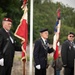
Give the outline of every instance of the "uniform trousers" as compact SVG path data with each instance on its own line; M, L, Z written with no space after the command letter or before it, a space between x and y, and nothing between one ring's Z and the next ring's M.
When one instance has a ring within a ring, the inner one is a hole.
M11 75L11 71L12 67L5 66L7 67L3 66L0 66L0 75Z
M74 75L74 68L70 68L66 67L65 69L64 67L64 75Z
M35 75L46 75L46 68L42 69L39 70L35 68Z

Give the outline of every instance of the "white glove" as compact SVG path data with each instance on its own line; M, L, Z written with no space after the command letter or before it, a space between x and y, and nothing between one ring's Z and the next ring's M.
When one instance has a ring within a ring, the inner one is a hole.
M41 66L40 65L36 65L37 70L38 69L41 69Z
M4 66L4 58L1 58L0 61L0 65L3 66Z

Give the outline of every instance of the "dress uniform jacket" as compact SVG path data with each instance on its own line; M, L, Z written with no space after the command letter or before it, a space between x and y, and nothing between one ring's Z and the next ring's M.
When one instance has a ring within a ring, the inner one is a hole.
M34 50L33 54L35 67L37 65L41 65L42 70L44 68L46 68L47 64L47 53L50 53L54 51L53 48L49 48L48 46L46 47L42 39L41 38L35 42Z
M8 66L12 67L13 63L14 54L15 50L20 51L21 51L21 47L17 45L14 39L13 33L12 35L10 32L10 35L13 40L13 42L11 42L11 39L10 41L9 36L7 32L2 28L0 30L0 58L2 58L3 56L4 60L4 66ZM7 42L9 38L9 43L6 50L4 54L3 55L3 50L5 46L7 43Z
M70 42L69 40L68 40L64 42L62 46L61 53L63 65L67 65L67 67L73 68L74 66L75 53L75 44Z

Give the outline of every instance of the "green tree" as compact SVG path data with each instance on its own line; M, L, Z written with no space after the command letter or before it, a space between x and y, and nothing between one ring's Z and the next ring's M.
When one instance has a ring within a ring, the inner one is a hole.
M39 38L39 30L42 28L48 28L50 33L49 38L50 42L52 43L53 42L54 30L54 26L56 22L56 17L57 19L56 13L57 9L59 6L60 4L61 12L61 19L62 23L61 26L60 39L61 43L65 40L67 35L70 31L75 32L75 28L74 30L75 24L75 20L74 22L75 18L75 13L74 8L68 7L67 7L61 3L56 2L58 3L48 2L50 3L46 2L42 3L44 4L37 3L39 4L35 3L34 4L34 18L33 23L34 21L33 25L34 23L34 38L33 36L34 41Z

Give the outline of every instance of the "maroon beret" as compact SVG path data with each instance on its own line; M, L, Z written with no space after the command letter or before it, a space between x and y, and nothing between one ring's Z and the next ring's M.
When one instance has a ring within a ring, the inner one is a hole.
M11 22L13 21L9 18L4 18L3 21L7 21Z

